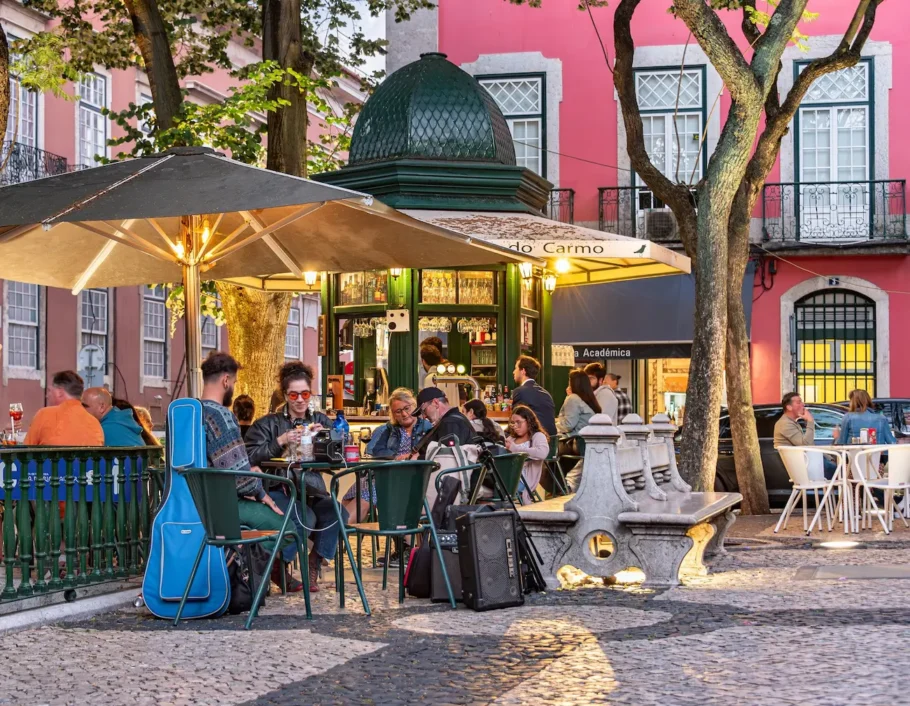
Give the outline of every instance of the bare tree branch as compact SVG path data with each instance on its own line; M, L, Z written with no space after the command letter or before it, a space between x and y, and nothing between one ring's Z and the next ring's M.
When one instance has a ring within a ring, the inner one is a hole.
M763 88L767 91L773 88L769 82L774 77L782 54L787 45L791 40L799 22L802 18L809 0L780 0L764 32L754 46L754 53L751 64L752 69L758 81L762 82Z
M620 0L614 18L614 46L615 56L614 83L620 100L626 133L626 147L633 169L661 201L670 207L677 219L681 240L688 255L694 258L696 247L696 220L689 190L686 186L672 183L651 161L645 146L640 110L634 79L634 43L631 30L631 20L641 0Z

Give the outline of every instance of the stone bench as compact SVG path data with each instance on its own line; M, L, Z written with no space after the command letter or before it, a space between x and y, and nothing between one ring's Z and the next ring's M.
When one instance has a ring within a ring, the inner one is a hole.
M640 568L645 574L645 587L668 587L680 584L680 575L707 574L703 557L724 552L723 541L735 518L733 507L743 499L739 493L693 492L680 476L672 443L676 428L666 415L656 415L649 427L636 415L628 415L617 429L608 415L595 415L581 434L585 440L584 472L577 493L518 508L543 558L542 572L550 588L559 588L558 570L568 564L592 576L609 577L627 568ZM627 442L622 446L616 445L623 434Z

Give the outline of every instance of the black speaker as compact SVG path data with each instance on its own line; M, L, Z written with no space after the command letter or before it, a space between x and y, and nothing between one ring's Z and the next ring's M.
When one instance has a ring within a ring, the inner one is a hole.
M462 584L457 535L453 533L440 533L436 534L439 539L440 551L434 550L432 554L431 579L431 601L436 602L448 602L449 598L441 568L440 555L445 564L455 601L462 601Z
M456 519L464 604L476 611L482 611L524 605L517 537L515 512L505 511L469 513Z

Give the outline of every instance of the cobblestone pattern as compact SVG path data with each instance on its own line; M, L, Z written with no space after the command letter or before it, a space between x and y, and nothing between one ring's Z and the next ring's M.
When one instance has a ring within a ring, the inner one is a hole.
M910 665L910 615L906 610L907 580L799 580L798 568L828 565L910 564L910 543L893 540L848 550L823 550L799 538L740 546L714 564L711 575L662 593L633 588L585 588L529 596L523 608L480 613L410 599L399 608L394 585L385 594L374 580L366 584L375 615L366 619L352 589L347 612L337 608L337 595L326 586L314 598L315 621L305 623L301 595L271 598L251 632L242 631L243 615L188 623L175 628L132 609L79 624L0 635L5 677L0 684L0 704L248 704L252 706L446 704L565 706L595 704L705 706L736 704L822 706L906 703L901 677ZM873 655L854 670L857 655Z

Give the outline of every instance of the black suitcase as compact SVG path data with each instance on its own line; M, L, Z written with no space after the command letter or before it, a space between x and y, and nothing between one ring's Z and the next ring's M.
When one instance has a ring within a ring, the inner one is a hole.
M461 569L463 601L467 607L480 611L524 605L524 597L522 588L515 513L508 511L468 513L457 518L458 549Z
M437 533L441 550L432 552L431 585L431 601L436 602L448 602L449 598L441 568L440 554L445 564L455 601L462 601L462 582L458 548L457 533Z

